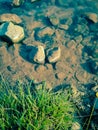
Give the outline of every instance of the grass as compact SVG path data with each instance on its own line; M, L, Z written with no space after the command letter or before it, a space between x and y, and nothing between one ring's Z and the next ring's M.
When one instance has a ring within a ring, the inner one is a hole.
M5 81L1 81L0 84L0 130L69 130L71 127L74 121L74 109L73 105L70 100L70 94L65 94L64 92L54 93L51 91L46 90L45 87L42 89L36 90L32 90L33 85L24 85L21 83L20 83L15 87L14 87L7 85Z

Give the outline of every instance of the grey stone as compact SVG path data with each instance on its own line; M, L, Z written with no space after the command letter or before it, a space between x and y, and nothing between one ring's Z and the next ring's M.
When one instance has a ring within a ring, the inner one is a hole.
M6 38L7 41L9 41L9 40L14 43L16 43L20 41L24 38L24 30L21 26L15 25L11 22L5 22L7 23L3 23L0 27L0 37L5 38Z
M48 50L47 51L47 58L49 62L49 63L53 63L57 62L60 58L61 54L61 50L60 47L55 47L53 48L52 48Z
M1 15L0 16L0 23L7 22L12 22L18 24L20 24L22 21L19 16L15 15L17 14L6 13Z
M31 62L42 63L46 62L45 61L45 54L43 46L39 46L41 45L37 46L33 46L32 50L29 55L29 58Z

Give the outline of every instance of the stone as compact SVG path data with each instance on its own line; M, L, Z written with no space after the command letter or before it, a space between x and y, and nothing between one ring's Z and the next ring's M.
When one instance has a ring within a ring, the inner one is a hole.
M53 63L57 62L60 58L61 54L61 50L60 47L53 47L55 48L48 49L47 52L47 58L49 62L49 63Z
M54 30L52 28L48 27L43 27L45 28L40 29L37 34L38 38L43 38L48 35L49 36L53 35L54 34Z
M71 49L75 49L77 44L76 43L74 40L70 40L67 44L67 47Z
M68 30L69 26L66 24L59 24L59 28L61 29Z
M81 126L78 122L74 122L71 128L71 130L82 130Z
M32 3L40 0L31 0Z
M12 22L16 24L18 24L22 23L22 21L20 17L15 14L7 13L0 15L0 23L7 22Z
M16 43L20 42L24 37L24 30L21 26L15 25L11 22L5 22L7 23L2 23L4 24L0 25L0 37L4 38L7 42L11 42Z
M92 88L92 89L95 93L98 92L98 85L97 85Z
M41 45L37 46L33 46L31 51L29 55L29 58L31 62L42 63L46 62L45 61L45 54L43 46L39 46Z
M89 13L85 13L86 17L93 22L96 23L98 22L98 15L96 13L88 12Z
M24 0L13 0L12 3L12 5L17 7L18 6L19 6L24 3Z
M50 22L51 22L52 25L57 26L58 26L60 21L59 22L59 18L55 15L52 15L48 17Z
M82 35L78 35L80 36L77 36L76 35L75 40L77 43L81 43L83 39Z

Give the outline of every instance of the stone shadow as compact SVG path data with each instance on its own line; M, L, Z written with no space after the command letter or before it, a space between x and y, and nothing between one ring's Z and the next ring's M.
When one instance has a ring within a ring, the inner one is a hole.
M35 62L32 62L34 61L30 59L30 54L32 50L32 57L34 57L35 53L36 55L37 49L35 46L28 46L24 44L22 44L19 49L19 53L22 58L31 63L35 64Z

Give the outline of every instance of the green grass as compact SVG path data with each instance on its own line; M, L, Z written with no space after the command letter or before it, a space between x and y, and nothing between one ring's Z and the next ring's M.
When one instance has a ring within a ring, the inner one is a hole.
M42 89L36 90L32 90L33 85L24 85L21 83L20 83L15 87L14 87L7 85L5 81L1 81L0 84L0 130L69 130L70 127L71 129L72 124L74 121L74 109L73 105L70 100L70 94L67 94L63 92L55 93L54 93L51 91L46 90L45 87Z

